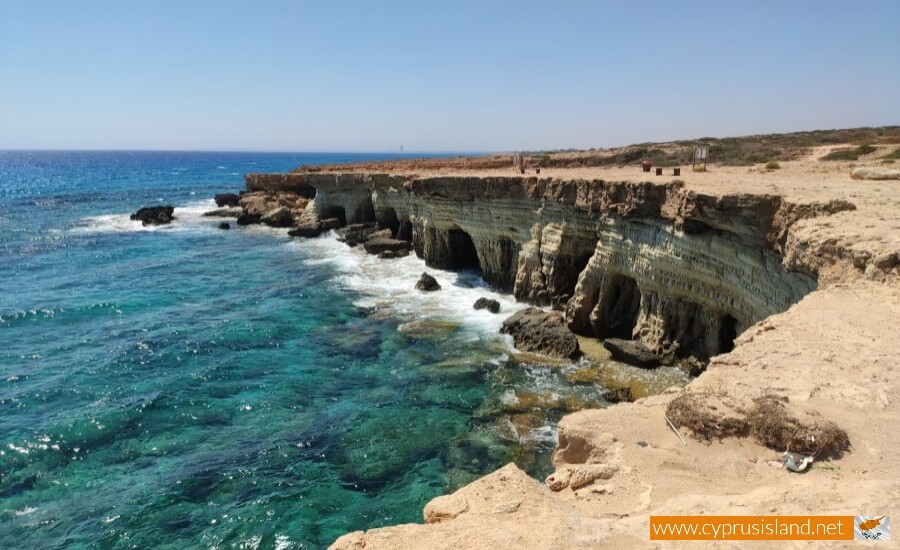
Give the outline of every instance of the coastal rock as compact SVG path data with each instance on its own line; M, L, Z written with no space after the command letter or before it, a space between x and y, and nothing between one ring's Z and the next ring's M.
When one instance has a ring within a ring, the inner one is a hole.
M273 227L291 227L294 223L294 218L290 210L285 207L278 207L269 211L261 217L260 221L264 224Z
M221 222L218 224L218 228L224 230L229 230L230 228L230 224L227 222Z
M475 302L472 307L476 310L486 309L492 313L499 313L500 309L500 303L496 300L491 299L483 297L478 299Z
M235 207L239 205L240 195L232 193L223 193L221 194L216 194L214 198L216 205L220 207Z
M545 311L532 307L520 311L505 320L500 330L502 334L510 334L513 338L516 347L521 350L545 354L554 357L573 359L580 355L580 351L578 341L574 334L568 329L560 313L551 311Z
M399 250L386 250L379 253L378 257L382 259L394 259L404 257L409 255L409 248L404 248Z
M252 214L243 212L236 218L236 223L241 226L243 226L255 224L259 224L262 216L258 214Z
M239 207L227 207L210 211L203 214L203 216L208 217L218 217L237 218L244 211Z
M174 217L174 206L154 206L152 207L143 207L130 216L130 220L141 221L143 226L170 224Z
M338 229L341 227L341 222L339 218L328 218L321 220L320 225L323 232L326 231Z
M410 245L409 242L390 238L378 237L367 240L363 245L367 253L372 254L380 254L384 252L395 252L408 250Z
M418 282L416 283L415 288L422 291L436 291L441 289L440 285L435 278L428 274L423 272L423 273Z
M310 200L316 196L316 189L312 186L308 184L304 174L294 173L250 173L245 175L245 181L246 187L249 192L288 192Z
M288 231L288 235L294 237L313 238L319 236L323 231L321 224L317 223L312 223L308 224L302 224Z
M338 232L338 240L343 242L352 247L364 242L377 230L376 225L373 221L369 223L361 223L348 225L342 228Z
M632 365L647 368L658 367L661 363L661 357L649 349L639 341L614 338L610 338L603 341L603 345L612 355L613 359Z
M437 497L429 502L425 507L423 511L424 519L426 524L438 523L445 521L452 520L468 510L468 503L464 496L452 494Z

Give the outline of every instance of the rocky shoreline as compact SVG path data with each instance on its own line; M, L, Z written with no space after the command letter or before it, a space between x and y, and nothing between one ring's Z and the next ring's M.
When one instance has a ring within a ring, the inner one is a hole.
M888 200L848 200L839 192L789 196L785 192L703 191L700 186L679 181L653 182L579 177L308 171L289 174L248 174L237 221L291 228L291 235L308 238L336 229L342 240L386 259L412 251L438 269L478 269L487 281L525 301L547 309L523 310L503 324L518 348L571 359L580 353L574 335L599 339L619 358L636 365L676 364L695 375L708 370L684 391L702 423L680 416L676 422L691 443L682 445L663 420L681 392L675 391L610 408L572 413L560 422L554 474L542 486L511 465L426 506L425 523L350 534L336 541L334 548L426 547L445 548L649 546L645 525L650 513L701 513L704 499L722 493L733 495L722 513L790 513L783 499L800 493L814 495L815 511L825 513L840 504L886 506L897 501L882 490L880 500L850 492L834 497L842 481L787 476L764 461L785 442L820 437L825 424L841 431L847 445L828 449L816 458L843 464L876 461L855 483L882 482L896 472L896 458L885 464L883 448L900 449L895 435L874 450L862 428L867 422L848 395L865 396L866 386L850 377L847 370L876 375L896 346L886 331L899 320L897 236L870 244L851 238L829 238L831 228L858 224L889 204L900 204L900 194L891 189ZM746 433L704 432L749 412L763 395L775 396L786 424L804 427L787 434L750 443ZM881 324L861 323L853 328L882 347L851 351L841 316L882 318ZM716 460L731 469L713 481L701 466L709 457L708 445L717 445ZM893 398L883 397L871 414L886 421L900 418ZM675 484L665 487L667 464L680 464ZM762 484L769 490L761 497L753 491Z

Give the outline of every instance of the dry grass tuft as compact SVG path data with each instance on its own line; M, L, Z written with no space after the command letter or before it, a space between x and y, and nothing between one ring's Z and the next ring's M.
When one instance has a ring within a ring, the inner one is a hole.
M847 433L833 422L813 416L812 422L805 422L789 413L785 405L787 399L780 399L774 396L767 395L755 399L747 415L751 435L760 443L772 449L810 454L815 454L820 457L839 456L849 449L850 445Z
M720 396L710 393L685 393L670 402L667 407L666 415L676 426L690 429L695 437L704 441L720 440L729 437L737 437L746 436L750 430L747 421L738 414L728 414L736 411Z

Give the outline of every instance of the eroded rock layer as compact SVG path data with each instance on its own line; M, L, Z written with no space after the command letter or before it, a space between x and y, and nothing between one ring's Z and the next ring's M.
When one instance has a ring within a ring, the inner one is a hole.
M635 338L655 353L706 358L731 348L734 337L748 326L785 309L815 288L818 266L792 256L790 272L783 263L791 225L798 220L855 208L849 202L791 204L776 196L746 194L715 196L686 191L678 181L661 184L521 177L414 176L354 173L305 173L303 183L315 189L315 197L305 216L319 219L336 218L343 224L376 222L395 238L411 241L413 249L431 266L450 269L478 269L487 281L525 301L564 309L569 326L577 333L598 337Z

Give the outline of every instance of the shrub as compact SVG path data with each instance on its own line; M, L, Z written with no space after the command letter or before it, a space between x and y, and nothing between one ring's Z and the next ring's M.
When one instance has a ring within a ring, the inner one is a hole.
M899 148L894 151L883 157L882 158L889 160L900 159L900 148Z
M696 172L706 172L706 166L702 165L696 165L698 166L694 166L693 171Z
M867 144L865 144L858 147L850 149L841 149L835 150L821 158L820 160L829 161L856 161L859 157L876 151L876 148Z
M779 163L777 161L771 160L771 161L767 162L765 166L766 170L773 170L780 169L781 167Z

